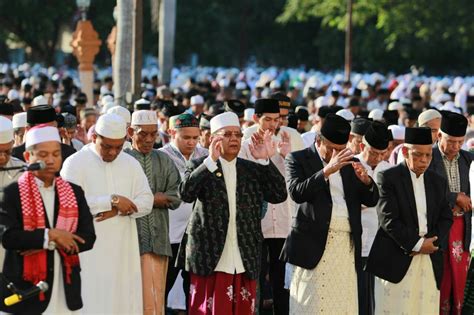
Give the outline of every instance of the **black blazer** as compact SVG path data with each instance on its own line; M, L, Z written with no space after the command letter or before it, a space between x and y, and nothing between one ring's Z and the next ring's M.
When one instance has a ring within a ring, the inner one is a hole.
M306 269L312 269L316 267L322 256L325 249L332 212L332 200L328 182L324 178L322 161L314 145L306 149L289 154L286 159L286 176L291 197L299 206L290 233L285 242L280 259ZM357 177L351 165L344 167L340 170L349 217L352 239L355 246L355 255L356 267L361 268L361 236L362 232L361 219L361 204L368 206L375 206L378 199L378 189L374 182L369 186L364 185Z
M212 274L219 261L223 251L227 233L229 218L228 200L224 176L219 160L217 163L218 169L211 173L203 162L206 157L190 161L183 180L179 187L180 198L185 202L194 203L193 210L184 236L180 246L177 265L195 274L206 276ZM248 277L252 279L257 279L261 262L260 256L263 238L261 226L261 210L263 201L276 204L285 201L288 197L284 178L272 162L265 166L246 160L237 158L236 165L237 180L236 187L236 220L238 244L244 268Z
M4 206L0 214L0 224L6 228L2 238L2 243L6 253L3 269L4 276L21 290L31 288L34 284L23 280L23 257L19 252L30 249L42 249L44 240L44 229L37 229L33 231L23 231L23 224L18 183L14 182L4 189ZM37 296L7 308L0 302L0 310L10 313L25 314L39 314L45 311L50 301L53 283L54 271L54 251L47 251L47 276L46 281L49 286L49 290L45 292L45 300L41 302ZM83 190L78 186L71 183L79 207L79 220L76 234L85 240L85 244L77 243L81 252L91 249L96 239L92 216L86 201ZM64 283L67 307L71 310L77 310L82 308L80 266L72 268L71 284ZM0 298L2 302L4 298L12 294L4 282L0 286ZM55 226L59 209L59 199L56 191L55 198ZM47 229L52 227L45 213ZM66 279L64 266L62 267L63 279Z
M473 154L467 151L462 150L459 152L460 156L458 162L459 171L461 182L461 192L463 192L470 197L470 192L469 173L470 165L474 158ZM429 169L434 171L443 177L447 180L447 175L442 158L440 150L437 144L433 148L432 160ZM464 221L465 225L464 236L464 250L469 251L471 240L472 220L471 222L472 215L472 211L464 212ZM449 190L449 184L448 187L448 199L451 209L455 206L456 203L457 193L451 192Z
M380 197L377 207L379 227L367 261L366 270L381 278L394 283L399 283L405 276L412 259L410 255L413 248L420 239L417 212L413 186L408 168L404 162L394 167L379 173L377 180L380 192ZM427 170L424 174L424 179L427 209L427 226L428 230L426 237L438 236L438 240L434 243L441 249L430 255L438 289L441 283L443 268L443 252L446 248L449 232L452 222L452 213L447 200L448 184L446 180L431 170Z

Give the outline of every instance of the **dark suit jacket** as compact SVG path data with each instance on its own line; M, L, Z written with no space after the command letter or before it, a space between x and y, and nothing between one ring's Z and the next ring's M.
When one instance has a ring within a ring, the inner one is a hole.
M320 260L325 249L332 212L332 200L328 182L324 178L322 161L314 145L306 149L289 154L286 159L286 176L291 198L299 204L296 216L289 235L284 245L280 259L306 269L312 269L316 267ZM375 182L368 186L364 185L356 176L353 167L349 165L344 167L340 170L349 217L352 239L355 246L355 259L357 268L361 268L361 236L362 232L361 219L361 204L368 206L375 206L378 199L378 190Z
M63 164L65 160L70 156L76 152L76 150L70 145L66 145L68 144L61 143L61 148L62 160ZM26 149L25 147L25 143L23 143L23 144L13 148L12 151L12 156L13 156L23 161L25 161L23 155Z
M474 160L474 155L468 151L460 150L460 156L458 162L459 171L461 182L461 192L463 192L467 195L471 197L470 194L469 171L471 162ZM443 177L447 180L447 175L442 158L442 156L438 145L434 145L432 159L429 169L434 171ZM471 240L472 220L471 222L472 212L470 211L464 213L464 221L465 225L464 236L464 250L469 251ZM449 192L449 184L448 186L448 199L451 209L455 207L456 201L457 193Z
M212 274L223 252L228 227L229 217L228 200L225 182L220 162L217 162L219 168L212 174L203 163L205 157L189 162L185 177L179 188L180 196L183 201L189 203L194 202L193 210L181 245L177 265L195 274L206 276ZM240 253L247 276L252 279L257 279L261 262L261 245L263 238L261 227L261 210L263 201L276 204L285 201L288 197L284 178L272 162L265 166L246 160L237 158L236 165L237 178L236 191L236 217L237 235Z
M407 272L412 259L410 255L413 248L419 240L419 226L414 192L409 170L404 162L378 174L377 182L380 190L380 198L377 208L380 228L377 233L369 255L366 270L374 274L378 277L394 283L399 283ZM449 232L452 222L452 213L447 198L448 184L446 180L431 170L427 170L424 174L424 179L427 208L427 224L428 230L426 237L438 236L438 240L434 243L441 249L430 255L438 288L441 282L443 269L443 252L446 248Z
M23 231L22 215L18 183L15 182L5 188L4 193L4 207L0 214L0 224L6 228L2 238L2 245L7 250L3 267L3 273L6 278L15 284L18 289L22 290L31 288L34 284L23 280L23 257L19 252L30 249L42 249L44 240L44 229L37 229L33 231ZM28 314L39 314L45 311L49 303L52 291L54 271L54 251L47 251L47 276L46 281L50 287L45 293L45 300L41 302L37 296L7 308L1 303L0 310L11 313ZM85 244L78 243L80 251L90 250L93 246L96 237L93 223L93 219L86 201L83 190L78 186L71 183L79 207L79 220L76 234L85 240ZM71 284L64 283L67 306L71 310L77 310L82 308L80 266L72 268ZM12 294L3 282L0 286L0 296L1 300ZM55 204L54 226L56 224L59 208L59 199L56 191ZM47 229L52 227L45 213ZM63 279L66 279L64 266L62 267Z

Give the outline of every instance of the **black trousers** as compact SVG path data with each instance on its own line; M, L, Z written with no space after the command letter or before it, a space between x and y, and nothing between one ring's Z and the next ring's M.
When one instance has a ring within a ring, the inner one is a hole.
M285 262L278 260L283 247L285 240L284 238L269 238L264 240L262 248L262 262L260 278L260 288L264 288L266 280L266 276L268 273L271 285L273 298L273 309L275 315L288 315L289 311L289 291L284 288L285 276Z
M359 315L373 315L375 307L374 290L374 285L375 279L374 275L363 270L358 270L358 297L359 311ZM362 264L364 267L367 261L367 257L362 257Z
M186 305L188 305L189 300L188 302L190 284L189 273L184 270L175 267L175 264L180 244L171 244L172 252L173 257L169 259L166 282L165 303L165 308L167 304L168 295L172 288L175 282L180 270L181 270L181 274L183 278L183 291L186 298Z

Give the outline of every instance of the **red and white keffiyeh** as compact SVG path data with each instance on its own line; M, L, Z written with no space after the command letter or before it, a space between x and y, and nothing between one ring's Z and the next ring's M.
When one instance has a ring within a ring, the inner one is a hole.
M30 231L46 228L46 219L44 205L34 176L31 171L26 171L18 180L23 221L24 231ZM76 198L71 185L60 177L56 177L56 189L59 200L59 211L56 225L56 229L64 230L72 233L76 233L78 222L78 207ZM35 283L46 280L47 272L47 255L45 250L38 253L24 256L23 279ZM63 263L66 269L66 282L71 283L70 275L73 267L79 265L79 259L78 255L69 255L59 248L59 252L63 258Z

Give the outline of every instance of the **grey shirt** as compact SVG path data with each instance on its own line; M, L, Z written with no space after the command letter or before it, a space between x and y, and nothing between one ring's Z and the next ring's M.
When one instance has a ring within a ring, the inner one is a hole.
M134 149L125 149L125 152L133 156L139 162L147 176L153 194L161 192L172 198L170 210L178 208L181 202L178 196L178 186L181 180L180 174L174 163L165 153L155 150L150 153L145 155ZM136 219L139 239L140 251L140 255L148 253L172 257L169 235L169 217L167 208L157 208L155 206L149 215Z

